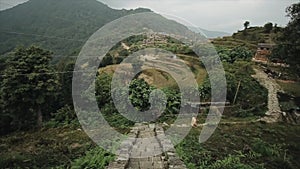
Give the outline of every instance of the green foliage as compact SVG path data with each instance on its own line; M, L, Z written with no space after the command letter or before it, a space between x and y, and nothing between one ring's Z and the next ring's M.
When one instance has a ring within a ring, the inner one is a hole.
M277 40L279 44L277 46L273 51L272 56L274 58L278 58L286 62L291 66L294 71L298 73L300 69L300 58L298 57L300 52L300 31L299 33L300 27L300 3L296 3L287 8L287 12L289 17L291 19L286 28L284 28L283 33Z
M259 138L255 138L257 139L254 139L253 147L253 151L256 153L260 154L261 157L268 158L271 162L272 160L273 164L272 166L279 168L284 168L288 169L289 168L293 168L290 161L289 156L286 154L287 152L288 151L283 148L286 146L283 142L283 144L271 144L264 141Z
M249 27L250 23L249 21L245 21L244 26L245 30Z
M110 95L110 89L111 77L107 74L103 73L98 76L96 80L96 96L101 112L109 123L111 125L119 130L126 132L129 126L133 126L134 122L131 121L122 116L115 107L112 99ZM129 90L129 98L132 104L137 110L142 111L148 110L150 107L150 94L155 88L149 85L145 80L141 79L135 79L130 83ZM167 101L166 104L166 110L158 121L162 121L167 120L168 115L172 115L178 114L181 102L181 94L174 89L164 88L162 90L166 96ZM119 94L126 94L122 88L112 92Z
M129 132L130 128L128 128L134 126L135 122L129 120L118 112L118 111L112 103L108 103L101 107L101 112L106 120L109 124L109 125L113 127L117 130L122 133L126 133Z
M100 67L104 67L110 65L114 64L113 63L113 57L108 53L103 59L100 64Z
M61 86L59 94L59 99L58 103L57 103L59 107L61 107L67 104L69 105L73 105L72 94L72 84L73 72L75 64L75 59L67 57L59 61L60 62L56 64L56 67L57 71L61 72L65 72L60 74L59 73L59 77L61 82Z
M85 156L82 157L75 160L71 165L71 169L104 169L109 163L109 162L113 161L115 157L114 156L103 149L99 147L97 147L87 152Z
M269 22L270 23L267 23L264 25L265 33L270 33L273 29L273 23Z
M138 42L140 42L147 38L147 36L143 34L139 35L137 35L131 36L124 41L126 44L130 46Z
M236 102L237 110L232 112L234 116L243 117L256 116L260 116L265 109L267 104L267 90L263 87L254 79L250 76L254 73L250 63L242 61L238 61L237 63L231 64L224 63L224 67L226 72L227 84L227 99L232 102L235 94L237 90L237 86L240 80L240 89L238 93Z
M274 26L274 31L270 31L270 33L266 33L265 28L263 27L252 27L245 29L247 30L242 30L235 33L231 36L230 37L226 37L214 39L212 43L218 46L221 46L232 49L238 46L244 46L253 51L254 52L256 51L258 42L259 43L275 43L277 37L281 34L283 28L276 26L276 32Z
M254 79L251 76L254 72L252 68L251 63L244 61L235 61L234 63L230 63L224 62L223 65L225 70L226 84L227 94L226 96L228 101L232 103L237 90L238 85L240 81L240 88L237 94L237 99L234 108L230 109L230 115L238 117L243 117L260 116L264 111L266 107L267 99L267 90L263 87ZM210 101L211 97L211 90L210 77L206 77L203 83L198 88L200 95L202 101ZM216 90L215 93L222 93L223 91ZM218 78L217 76L212 78Z
M253 146L253 150L258 153L265 157L280 157L280 156L284 151L282 150L282 146L280 145L275 145L269 144L258 138L254 140Z
M95 89L96 93L95 94L97 101L99 107L101 112L110 125L114 127L118 130L122 132L127 132L127 131L129 127L134 125L134 122L130 121L120 114L114 105L113 102L111 95L111 87L110 85L112 80L112 76L103 72L96 77L95 85ZM120 94L119 92L123 90L121 89L117 91L119 95ZM148 101L147 99L145 102Z
M212 151L207 150L203 145L198 143L198 137L200 133L199 133L194 130L192 130L188 135L180 144L176 146L176 151L177 153L186 164L189 169L207 169L205 168L212 169L249 169L258 168L256 169L263 168L262 166L256 163L251 165L244 162L249 158L248 154L245 154L239 151L234 153L235 154L224 155L220 151L220 153ZM217 145L218 148L221 145Z
M210 100L211 96L211 89L210 82L208 77L206 77L204 81L200 86L199 84L199 87L198 92L199 90L200 97L202 101L206 101Z
M32 0L22 4L21 4L9 10L1 11L0 19L2 32L0 34L0 41L2 45L0 47L0 53L5 53L10 51L18 45L28 46L32 44L37 44L52 51L56 54L63 55L69 55L75 50L79 50L90 36L102 26L116 19L126 15L143 12L150 12L150 10L141 8L134 10L115 10L100 2L93 0L62 0L58 1L40 0ZM17 32L17 34L11 33L5 33L8 32Z
M135 79L130 83L129 92L129 98L132 104L137 110L144 111L149 109L151 105L150 106L149 100L150 94L152 90L152 89L147 82L143 79Z
M179 112L179 111L181 104L181 93L173 89L170 89L166 88L161 90L165 93L167 99L166 110L165 114L178 114Z
M185 163L188 168L193 169L200 169L205 168L212 169L221 168L219 169L228 168L228 169L235 168L248 168L261 169L265 168L272 169L285 168L283 169L294 168L299 168L298 156L299 149L297 145L299 145L297 137L297 131L300 129L299 126L293 126L285 124L281 124L277 123L272 125L268 124L252 123L246 124L219 124L219 126L209 140L203 143L199 143L199 135L203 128L198 128L192 129L188 135L184 138L182 142L175 147L176 152Z
M37 47L31 47L29 48L20 48L15 50L10 57L8 57L4 74L3 81L1 85L1 89L3 104L3 112L12 117L14 126L19 127L27 127L31 125L38 123L42 121L34 120L44 115L47 115L47 108L49 105L50 100L54 99L56 92L59 88L59 83L57 75L53 73L53 68L49 65L51 58L51 53Z
M228 155L230 156L223 158L225 159L219 160L218 160L215 162L209 167L206 168L215 169L253 169L253 167L249 165L245 164L241 162L241 158L245 158L245 156L243 155ZM206 167L204 166L203 166L204 168Z
M95 94L98 104L99 108L100 107L105 104L111 102L112 98L111 97L111 89L110 85L112 80L112 76L108 74L104 73L100 73L96 78L95 85L95 89L96 93Z
M67 125L72 125L70 124L77 126L79 125L76 114L73 108L74 107L68 106L70 105L66 105L60 109L57 110L57 112L52 114L53 118L48 122L47 122L46 126L51 127L55 127Z
M51 128L43 128L43 130L33 130L29 132L15 132L5 136L0 137L0 145L1 149L0 154L0 168L8 168L12 169L27 168L52 168L57 166L61 166L61 168L70 168L71 161L80 157L86 152L90 149L94 147L94 143L92 141L83 131L77 130L64 126L65 127Z
M224 62L234 63L237 60L249 60L253 57L254 53L246 48L242 46L239 46L232 49L230 49L222 47L218 47L217 50L218 53L221 60Z

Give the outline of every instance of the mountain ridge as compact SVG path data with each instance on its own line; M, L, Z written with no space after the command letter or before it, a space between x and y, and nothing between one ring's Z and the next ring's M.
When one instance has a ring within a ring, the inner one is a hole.
M118 18L131 14L142 12L151 12L151 9L140 8L133 10L119 10L113 9L98 1L94 0L30 0L24 3L0 12L0 22L6 24L2 24L0 30L0 54L2 54L10 51L17 46L28 46L32 44L40 46L53 51L55 54L70 55L75 49L79 50L87 39L97 30L104 25Z
M103 3L96 0L30 0L26 2L5 10L0 11L0 22L3 23L0 28L0 54L8 53L18 46L25 46L35 45L53 51L55 55L76 55L89 37L100 28L111 21L130 14L145 12L152 12L150 9L140 8L128 10L124 9L114 9ZM230 35L224 32L210 31L199 28L192 30L198 32L199 29L209 38L213 38Z
M194 32L203 34L208 38L215 38L227 36L230 36L231 34L226 32L220 31L214 31L205 29L198 27L188 27L191 31L195 31Z

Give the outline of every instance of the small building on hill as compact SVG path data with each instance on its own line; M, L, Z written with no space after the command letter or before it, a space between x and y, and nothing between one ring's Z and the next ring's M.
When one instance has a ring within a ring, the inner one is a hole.
M272 51L273 47L274 49L275 44L261 43L259 43L258 46L256 53L253 59L257 61L268 62L269 60L269 56L271 55Z

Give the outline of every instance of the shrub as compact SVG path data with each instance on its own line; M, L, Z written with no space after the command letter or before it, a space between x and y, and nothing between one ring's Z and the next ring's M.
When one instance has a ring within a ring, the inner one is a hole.
M82 157L75 160L71 165L71 169L104 169L109 163L109 162L113 161L115 157L114 156L103 149L99 147L96 148L91 150L87 152L85 156Z
M53 118L48 122L44 125L47 127L57 127L63 125L73 125L78 126L79 124L75 111L74 111L73 107L69 106L70 105L65 105L65 106L58 110L57 111L57 112L52 114Z
M206 168L213 169L253 169L253 167L249 165L245 164L244 165L241 161L241 157L242 158L246 157L242 155L230 155L221 160L218 160L210 166Z

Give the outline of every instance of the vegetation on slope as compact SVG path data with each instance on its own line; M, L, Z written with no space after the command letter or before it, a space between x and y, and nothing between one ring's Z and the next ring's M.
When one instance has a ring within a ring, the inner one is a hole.
M67 58L57 63L49 63L50 52L36 47L16 49L12 52L10 57L0 58L7 61L1 64L1 86L0 94L1 112L1 132L0 145L0 168L104 168L115 156L96 146L81 130L73 108L71 92L72 71L75 63L71 58ZM299 153L299 127L286 124L265 124L249 122L265 113L267 98L267 90L251 77L253 73L251 60L254 48L259 41L272 42L277 33L270 29L270 24L266 24L263 28L248 28L248 23L246 29L237 33L233 36L213 41L217 46L217 50L223 63L226 73L228 91L227 100L231 102L230 106L225 108L224 118L213 137L204 144L198 144L198 138L201 128L194 128L185 140L175 148L189 168L299 168L300 164L297 160ZM210 101L210 89L209 78L206 74L201 63L187 46L170 37L166 37L161 42L143 46L144 36L135 36L127 39L115 46L108 54L100 66L101 68L95 80L96 89L95 94L100 110L110 125L120 132L126 134L134 123L124 117L117 111L111 98L110 85L114 66L119 63L127 56L133 52L149 47L158 47L173 52L186 62L198 79L202 101ZM180 104L181 96L177 86L172 83L169 75L163 72L147 70L131 82L129 99L138 110L149 110L149 95L154 89L159 88L163 90L167 97L167 108L156 122L161 123L165 122L172 123L176 117ZM42 21L35 33L39 33L47 35L63 36L67 38L85 38L74 34L74 29L82 30L86 36L93 31L86 30L95 25L90 25L86 22L86 27L68 27L65 21L58 22L55 18L57 13L50 13L49 24L59 23L57 30L47 29L48 23ZM81 45L68 43L60 44L55 43L47 44L40 36L35 39L29 39L28 44L35 42L48 47L56 52L66 52L73 51ZM24 12L33 7L41 7L40 2L49 3L49 8L55 8L51 1L34 0L1 13L13 21L16 9ZM116 18L129 13L124 10L117 12L103 6L100 25L112 18ZM77 12L71 10L75 16L61 14L61 15L80 22L85 22L84 16L94 16L91 11L81 9ZM59 10L71 5L85 4L88 9L99 4L93 1L88 2L64 0L59 2ZM35 28L29 24L34 22L24 16L24 22L20 19L21 31L29 33ZM147 83L145 76L156 76L163 80L153 83ZM38 126L39 112L37 107L43 108L42 114L44 118L42 126ZM13 47L16 43L16 38L0 34L4 39L10 42ZM200 122L204 122L208 110L203 110L198 118ZM41 90L45 94L49 92L57 97L51 98L46 95L40 95ZM294 21L298 21L296 17L290 26L295 26ZM298 93L298 90L290 90L291 93ZM296 9L296 5L295 9L291 8L291 15ZM294 57L296 53L287 53ZM43 11L36 10L43 16ZM24 94L18 99L19 93ZM17 26L11 23L7 26ZM110 16L103 15L103 11ZM29 13L29 17L36 14ZM167 83L164 79L170 79ZM11 16L7 15L11 12Z
M52 51L57 55L69 55L74 54L73 52L77 53L89 37L102 26L116 19L129 14L141 12L147 12L151 11L147 9L125 10L118 10L112 9L98 1L94 0L31 0L23 4L0 12L0 22L6 24L1 24L0 35L0 41L1 45L0 50L0 54L8 52L20 45L28 47L27 46L34 44Z
M201 128L192 129L188 135L180 144L176 146L176 151L190 169L200 169L204 168L217 169L230 169L234 168L239 169L241 168L246 169L264 169L262 168L275 169L281 168L290 169L294 169L299 168L300 164L297 158L299 155L299 138L297 134L300 130L299 126L295 126L286 124L270 124L248 123L246 124L223 124L219 125L216 131L208 141L202 144L198 143Z

